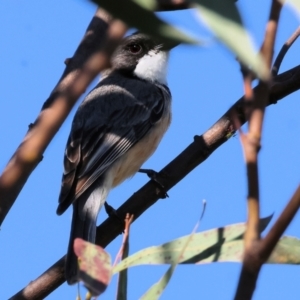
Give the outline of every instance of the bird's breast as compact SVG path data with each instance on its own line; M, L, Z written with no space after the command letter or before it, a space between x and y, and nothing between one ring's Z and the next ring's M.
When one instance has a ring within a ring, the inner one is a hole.
M161 120L155 124L155 126L138 142L125 154L121 157L118 160L113 166L115 175L112 186L114 187L118 185L127 178L135 174L140 168L143 163L153 154L162 138L164 134L168 128L170 124L171 118L170 110L168 109L167 113L165 113Z

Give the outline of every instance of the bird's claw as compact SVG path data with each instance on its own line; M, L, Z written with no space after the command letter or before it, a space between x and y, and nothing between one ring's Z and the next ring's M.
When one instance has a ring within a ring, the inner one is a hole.
M138 172L147 174L148 177L156 183L159 187L161 191L161 198L164 199L168 197L169 197L168 193L167 193L165 188L163 184L159 181L159 173L151 169L140 169Z
M118 219L123 225L124 221L117 212L117 210L115 209L105 201L104 206L106 212L109 217L114 217Z

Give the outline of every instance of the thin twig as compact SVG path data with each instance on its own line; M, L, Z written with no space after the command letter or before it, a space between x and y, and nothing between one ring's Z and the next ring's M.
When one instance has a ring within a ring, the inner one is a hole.
M275 60L274 64L272 68L272 73L273 77L277 75L279 71L281 64L286 54L295 41L296 41L300 34L300 27L298 27L294 33L292 35L286 42L282 47L280 51Z
M232 115L235 113L238 118L240 126L244 124L246 120L244 113L244 98L242 97L208 130L201 136L196 136L194 142L192 143L172 161L159 172L160 179L165 187L165 191L169 191L174 186L195 168L203 162L219 147L234 135L236 128L233 122ZM65 282L64 271L64 263L65 257L63 257L36 279L30 282L26 287L10 298L12 300L30 300L43 299ZM150 181L131 196L117 211L118 216L125 215L128 211L135 215L134 221L140 216L158 200L160 196L157 192L157 185ZM271 86L271 91L268 105L276 103L279 100L300 89L300 65L275 77ZM124 229L120 221L116 221L116 217L110 217L101 224L97 229L97 244L105 247L118 236ZM254 93L259 93L258 89L254 87Z
M254 97L252 110L249 117L249 131L246 138L242 139L245 158L247 166L248 190L248 216L247 229L245 235L245 248L247 252L248 247L252 247L252 242L256 241L260 238L259 223L259 190L258 167L258 153L261 147L262 128L265 108L269 97L269 91L268 84L264 82L259 82L260 93L260 97ZM266 28L265 36L263 44L261 48L261 53L266 62L267 66L271 69L275 41L282 4L277 0L273 0L270 12L270 16Z
M114 267L121 258L123 260L128 257L129 251L129 236L130 226L132 223L135 215L131 215L127 213L125 219L125 228L124 232L122 245L117 255L114 263ZM127 287L128 281L127 283L128 274L128 270L126 269L119 273L118 279L117 294L116 299L119 300L119 299L126 300L127 298Z
M275 43L279 19L282 7L282 3L278 0L273 0L272 2L269 19L267 23L264 40L263 44L260 51L263 57L264 58L268 68L271 69L274 51L274 47Z
M124 248L125 248L128 242L130 226L133 221L134 217L134 215L126 214L125 221L125 227L123 237L122 244L119 250L117 255L116 256L113 266L114 266L118 263L120 259L123 259Z

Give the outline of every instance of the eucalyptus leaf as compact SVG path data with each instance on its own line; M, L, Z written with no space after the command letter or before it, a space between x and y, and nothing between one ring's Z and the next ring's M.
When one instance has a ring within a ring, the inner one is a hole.
M282 0L280 1L284 4L290 4L292 7L296 8L298 15L299 17L300 13L300 0Z
M75 254L78 258L79 266L78 278L82 281L89 291L93 296L97 296L103 293L107 287L111 279L112 273L111 259L109 254L101 247L97 245L87 242L80 238L76 238L73 245Z
M237 57L240 61L251 69L260 79L267 80L269 77L269 71L261 55L257 53L252 44L248 32L243 26L240 14L236 6L232 0L195 0L195 4L193 5L196 9L199 15L212 31L218 39L224 43Z
M151 287L140 299L141 300L155 300L159 299L160 296L170 280L173 274L175 267L175 265L171 265L168 269L167 271L159 281L152 286Z
M300 264L300 240L294 237L284 236L279 241L267 262L273 264ZM217 262L241 262L243 257L244 245L244 240L236 240L226 243L222 246L218 255L213 254L203 259L199 256L184 262L184 264L191 263L199 264Z
M204 212L205 210L205 202L204 205L203 211L199 220L195 226L191 234L189 235L184 243L182 243L181 247L178 252L174 254L174 259L167 271L158 282L151 286L147 291L140 299L145 300L155 300L159 299L162 293L166 287L170 280L182 256L185 252L194 235L198 228Z
M280 240L276 246L269 259L268 258L268 263L277 264L300 264L300 239L293 237L287 236L283 236Z
M180 257L179 263L193 263L210 258L214 257L215 261L217 260L225 244L238 240L242 240L246 227L245 222L232 225L194 234L192 238L184 252ZM155 246L144 249L128 257L113 268L113 273L116 273L130 267L145 264L173 264L177 262L178 254L189 239L189 235L174 240L159 246ZM260 220L260 230L263 231L271 220L272 216Z
M135 2L144 8L152 11L155 11L157 7L157 1L155 0L133 0L131 1Z
M144 33L149 35L160 40L164 45L167 49L171 49L181 43L196 44L199 42L183 33L179 30L173 27L160 19L151 11L142 6L138 3L139 1L124 0L120 1L114 0L91 0L94 2L117 18L120 19L130 26L138 29Z

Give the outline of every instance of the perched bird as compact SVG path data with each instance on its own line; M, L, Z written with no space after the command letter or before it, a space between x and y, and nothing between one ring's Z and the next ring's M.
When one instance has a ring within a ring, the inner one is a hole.
M100 82L86 97L79 107L75 115L66 147L64 158L64 169L57 213L59 216L73 203L73 212L71 230L65 268L65 274L68 284L77 283L77 259L73 250L73 243L75 238L79 237L91 243L95 242L97 216L101 207L105 203L109 190L137 172L142 164L153 154L167 129L170 123L171 115L171 95L166 83L168 52L163 50L161 45L144 34L136 33L124 39L122 43L116 50L112 57L112 68L105 71Z

